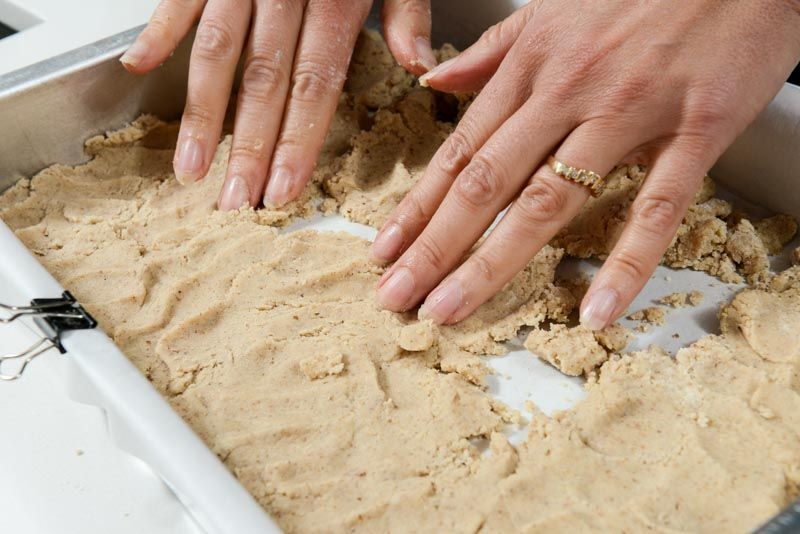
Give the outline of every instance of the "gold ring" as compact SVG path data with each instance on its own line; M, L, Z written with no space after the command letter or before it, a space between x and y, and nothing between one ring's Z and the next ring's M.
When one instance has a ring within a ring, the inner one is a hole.
M564 178L588 187L592 195L596 197L601 195L604 189L605 185L603 178L598 174L589 170L573 167L557 160L552 156L550 156L547 163L555 173Z

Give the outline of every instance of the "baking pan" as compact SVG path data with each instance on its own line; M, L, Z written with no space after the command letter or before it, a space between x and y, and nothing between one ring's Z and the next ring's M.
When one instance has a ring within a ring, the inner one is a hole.
M188 38L162 67L144 78L130 76L116 60L141 29L137 28L0 78L0 191L54 163L76 164L85 161L82 141L96 134L119 128L145 111L167 119L177 119L183 109L190 44ZM206 532L279 532L277 526L104 333L97 330L68 333L63 340L70 360L70 376L66 377L74 399L104 408L108 415L110 432L117 445L143 460L161 475ZM757 204L800 217L800 192L797 187L800 165L800 89L787 85L759 118L724 155L713 171L716 179ZM565 377L523 350L513 350L508 357L488 360L500 372L489 380L490 393L519 410L528 398L547 414L568 407L584 395L580 380ZM689 286L703 289L707 298L701 307L673 312L670 324L681 330L681 345L716 328L712 318L719 303L729 299L735 288L719 284L702 272L660 270L633 306L647 306L653 298ZM451 42L462 48L474 40L486 26L503 17L525 1L434 2L434 43ZM0 222L0 281L15 285L22 300L60 295L63 289L30 254L7 227ZM318 217L290 226L349 231L370 238L375 232L340 219ZM642 335L630 349L656 342L674 350L678 346L668 330ZM590 273L595 267L584 261L570 266ZM377 9L373 10L367 26L377 27ZM664 280L666 272L673 278L668 285ZM522 439L524 431L511 438Z

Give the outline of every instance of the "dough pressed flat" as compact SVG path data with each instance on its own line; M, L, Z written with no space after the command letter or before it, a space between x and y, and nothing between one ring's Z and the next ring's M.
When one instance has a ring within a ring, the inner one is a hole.
M384 269L369 258L369 242L345 233L280 230L289 223L319 210L378 228L419 177L472 99L438 94L421 87L396 64L378 35L365 32L354 55L350 75L315 175L302 197L283 209L218 213L214 207L230 149L230 138L223 139L208 177L184 188L173 179L171 162L176 126L145 116L123 129L87 141L91 162L77 167L56 165L0 195L0 216L65 287L87 307L119 346L287 532L536 532L571 531L742 532L759 525L800 493L800 266L772 274L767 259L796 233L794 221L779 217L754 222L714 196L713 182L706 180L664 261L669 266L704 270L730 282L751 284L720 310L720 330L671 355L656 347L620 355L628 335L618 327L596 335L570 325L580 296L579 284L557 281L554 272L563 256L604 257L624 221L625 211L646 174L640 166L621 167L612 173L606 193L595 200L500 293L459 326L438 327L411 314L393 314L376 307L373 290ZM548 417L538 412L528 421L485 393L483 355L503 356L505 344L525 326L533 329L527 345L567 373L585 375L587 396L573 408ZM512 447L502 430L517 423L528 425L528 440ZM474 443L482 437L490 443L484 453Z

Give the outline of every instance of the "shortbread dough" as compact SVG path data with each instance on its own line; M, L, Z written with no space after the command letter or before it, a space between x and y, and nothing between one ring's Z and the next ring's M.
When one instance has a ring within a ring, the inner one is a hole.
M384 269L370 259L367 241L343 233L283 232L278 228L319 208L377 227L423 172L427 162L469 102L421 89L397 66L376 34L366 34L359 43L350 77L316 174L302 198L281 210L216 212L214 207L231 141L223 139L208 178L187 187L178 186L170 168L176 127L145 116L127 128L87 142L91 162L74 168L56 164L0 196L0 216L51 272L84 303L118 345L287 532L533 532L574 531L743 532L760 524L800 494L800 267L773 277L762 260L775 243L760 240L765 225L730 219L730 205L713 197L710 180L699 195L665 260L670 266L703 269L728 280L749 279L760 288L744 290L721 313L721 334L707 336L671 358L658 348L620 356L627 334L621 331L602 339L564 327L577 304L574 287L553 282L562 254L604 256L625 218L617 208L628 204L645 173L639 166L615 170L614 184L502 291L467 320L454 327L438 327L377 308L373 288ZM505 353L503 343L524 326L545 329L564 340L576 336L600 348L594 360L571 368L588 375L586 399L551 418L534 412L527 441L514 448L501 432L520 417L484 392L485 367L477 355Z
M689 306L696 306L703 302L704 294L698 290L693 290L689 292L677 292L664 296L657 301L662 304L668 305L674 308L679 308Z

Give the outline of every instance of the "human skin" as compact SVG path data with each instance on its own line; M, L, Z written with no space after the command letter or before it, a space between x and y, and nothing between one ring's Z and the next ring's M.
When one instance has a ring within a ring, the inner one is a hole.
M800 2L781 0L695 0L691 2L606 0L602 2L562 0L533 2L486 32L479 42L454 59L423 76L422 82L446 92L483 89L456 129L435 155L422 179L393 212L376 239L372 250L379 259L395 262L380 281L377 295L382 307L404 311L422 302L422 312L440 323L457 323L498 291L546 243L576 215L590 191L553 173L546 161L549 155L568 164L604 175L621 162L639 162L649 166L649 174L631 208L624 230L581 304L581 323L595 330L604 327L621 315L649 278L672 239L702 179L723 151L772 99L800 57ZM509 211L484 242L460 265L461 260L505 207Z
M435 155L421 180L398 206L376 238L372 253L381 261L394 262L378 284L377 297L382 307L401 312L422 303L421 312L440 323L458 323L504 286L578 211L590 194L586 188L555 175L546 162L549 155L569 165L604 175L621 162L639 162L649 166L649 175L632 206L625 229L581 303L581 323L595 330L604 327L621 315L649 278L670 242L701 180L722 152L771 100L800 57L800 0L697 0L677 3L672 0L534 1L487 31L477 43L453 59L424 74L434 64L429 51L430 12L426 1L387 1L383 14L388 44L400 63L435 89L448 92L481 91L452 134ZM245 66L228 175L218 203L223 210L258 204L266 184L265 204L280 205L300 194L311 173L342 87L356 35L370 7L368 1L292 1L208 0L164 0L147 29L122 60L131 71L145 73L162 62L201 13L202 17L192 57L189 95L176 154L176 176L184 182L204 176L218 138L239 52L244 46ZM509 210L485 241L461 264L463 258L506 206Z
M261 204L279 206L298 196L311 176L342 91L354 45L371 7L372 0L161 0L144 31L120 59L127 70L144 75L164 62L199 19L199 23L191 54L187 100L181 125L174 163L176 178L182 183L191 183L207 175L219 140L239 60L244 59L243 75L238 97L232 147L227 176L218 200L219 209L229 210ZM382 11L387 43L397 60L413 74L421 75L437 64L430 43L430 7L427 0L387 0Z

